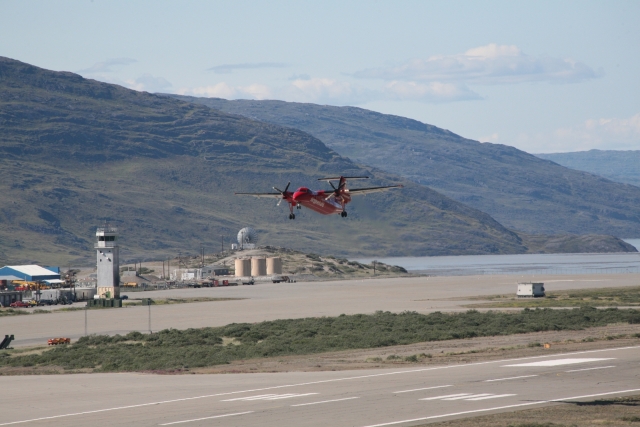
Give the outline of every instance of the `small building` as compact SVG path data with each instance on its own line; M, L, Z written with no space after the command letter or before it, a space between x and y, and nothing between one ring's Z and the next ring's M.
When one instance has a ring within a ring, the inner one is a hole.
M18 291L0 291L0 306L5 307L9 307L11 303L18 301L22 301L22 292Z
M11 280L22 280L28 282L41 282L51 280L60 280L60 272L57 273L48 268L46 268L36 265L20 265L16 266L6 266L0 269L0 277L5 276L11 276L18 279L8 279Z
M545 292L544 283L520 282L517 286L517 298L536 297L545 297Z
M202 268L201 277L202 278L210 277L215 276L224 276L229 275L229 268L225 266L216 265L212 264Z

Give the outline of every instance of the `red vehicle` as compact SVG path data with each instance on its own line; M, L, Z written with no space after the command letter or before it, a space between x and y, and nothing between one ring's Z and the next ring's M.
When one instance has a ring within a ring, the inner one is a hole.
M283 199L289 204L290 212L289 219L295 219L295 215L293 212L294 205L298 210L303 206L316 212L324 215L339 214L343 217L347 217L347 213L345 209L346 205L350 202L353 195L365 194L383 191L393 188L402 188L402 185L374 187L355 189L349 190L347 187L347 179L369 179L365 176L355 177L347 177L341 176L339 177L320 178L319 181L327 181L331 186L333 190L328 191L324 190L313 191L305 187L300 187L294 192L287 191L290 185L290 181L283 191L275 187L272 188L279 193L234 193L237 195L248 195L256 197L274 197L280 199L278 206ZM333 181L339 181L338 187L334 186Z
M21 301L16 301L12 303L11 302L10 307L15 308L27 308L31 306L31 305L25 302Z

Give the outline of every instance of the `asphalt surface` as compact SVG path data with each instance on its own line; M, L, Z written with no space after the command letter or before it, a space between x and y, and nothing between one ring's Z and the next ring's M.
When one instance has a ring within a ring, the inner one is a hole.
M640 347L628 347L456 365L360 371L253 374L199 375L94 374L88 375L55 375L0 377L0 389L4 391L0 407L0 426L12 425L83 426L87 425L188 426L351 426L358 427L407 426L506 411L511 411L628 395L640 394Z
M465 299L473 296L515 293L517 281L543 281L548 292L554 290L636 286L640 280L640 274L596 275L573 276L476 276L395 278L333 281L329 282L261 283L251 286L187 289L127 293L132 298L163 298L196 297L243 298L238 300L151 306L151 331L157 331L168 328L183 329L210 326L221 326L236 322L257 322L269 320L365 313L372 313L378 310L400 312L407 310L425 313L436 311L464 311L463 305L475 302ZM11 345L16 347L46 344L48 338L68 337L73 340L85 335L85 313L87 334L125 334L132 331L148 332L149 328L149 307L135 307L52 313L23 316L9 316L0 318L0 334L14 334L15 340ZM78 303L73 307L82 307L85 303Z

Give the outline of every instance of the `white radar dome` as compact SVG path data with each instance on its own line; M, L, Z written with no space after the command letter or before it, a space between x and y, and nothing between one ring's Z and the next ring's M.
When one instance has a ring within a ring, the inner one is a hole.
M245 227L238 232L237 239L238 243L241 247L250 244L256 244L257 240L257 233L254 228L249 227Z

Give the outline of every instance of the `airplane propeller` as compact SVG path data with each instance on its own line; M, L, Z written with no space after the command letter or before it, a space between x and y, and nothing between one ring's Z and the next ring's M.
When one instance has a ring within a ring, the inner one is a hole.
M283 198L278 201L277 206L280 206L281 201L284 199L289 187L291 183L292 182L288 182L288 183L286 186L284 191L281 190L275 187L272 188L282 194Z
M335 195L337 198L340 194L340 192L345 185L346 185L346 181L341 183L337 188L335 187L331 181L328 181L334 191L325 198L326 201Z

